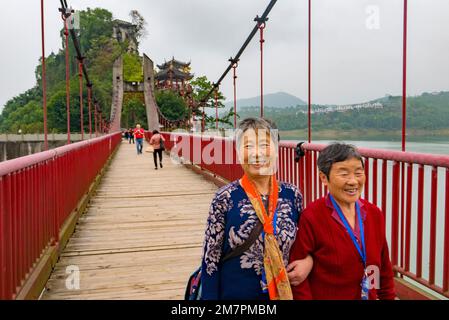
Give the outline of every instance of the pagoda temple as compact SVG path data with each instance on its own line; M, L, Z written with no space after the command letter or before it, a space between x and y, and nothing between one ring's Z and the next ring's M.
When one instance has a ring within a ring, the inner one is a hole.
M186 63L177 60L173 57L170 61L166 61L161 65L156 65L159 69L155 76L156 84L157 88L162 89L170 89L175 90L181 93L181 95L189 91L189 86L187 85L187 81L191 80L194 75L190 73L190 62Z

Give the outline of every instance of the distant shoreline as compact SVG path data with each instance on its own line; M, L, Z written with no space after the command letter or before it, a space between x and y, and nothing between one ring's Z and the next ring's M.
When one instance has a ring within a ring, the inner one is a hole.
M361 130L357 129L351 130L312 130L312 136L313 140L350 140L383 141L401 141L401 131L395 130L397 131L390 130L382 131L370 129L366 130ZM407 141L424 142L449 142L449 129L442 130L436 130L432 131L420 130L407 130ZM298 130L280 130L279 132L282 140L300 140L304 141L307 140L307 129L302 129Z

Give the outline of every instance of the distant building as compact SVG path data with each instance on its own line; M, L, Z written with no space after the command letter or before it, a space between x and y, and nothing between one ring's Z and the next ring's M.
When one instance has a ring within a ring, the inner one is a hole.
M194 100L192 93L193 93L193 89L189 82L194 76L191 72L190 62L182 62L172 57L170 61L166 61L162 64L157 66L159 70L155 75L156 88L160 90L170 90L178 93L184 100L189 110L189 124L191 128L195 128L198 124L195 119L195 114L193 110L198 107L198 102Z
M138 43L136 37L136 30L137 26L131 23L121 20L117 19L113 21L113 38L117 40L120 44L128 41L128 52L134 53L138 53Z
M317 114L335 112L346 112L351 110L372 109L381 109L385 106L379 102L374 102L376 103L368 103L351 105L333 106L329 106L319 107L314 110L311 111L312 114ZM307 111L301 111L302 113L307 114Z
M176 89L181 92L185 91L187 82L192 79L194 75L190 73L190 62L187 63L179 61L172 57L172 59L163 63L162 65L157 65L160 71L156 73L155 78L158 88L165 88Z

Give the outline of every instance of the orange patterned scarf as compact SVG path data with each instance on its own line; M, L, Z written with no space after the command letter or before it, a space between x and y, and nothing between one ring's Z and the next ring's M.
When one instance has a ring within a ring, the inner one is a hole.
M264 237L264 268L266 276L268 291L270 300L292 300L293 296L280 249L274 233L273 218L277 206L278 194L278 183L274 174L270 180L270 191L268 207L268 213L267 213L261 197L254 185L245 173L241 180L242 186L252 204L257 215L264 227L265 236Z

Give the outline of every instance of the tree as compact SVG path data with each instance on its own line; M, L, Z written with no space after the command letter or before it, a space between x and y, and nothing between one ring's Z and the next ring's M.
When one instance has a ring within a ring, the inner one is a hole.
M193 109L196 114L202 114L202 106L204 105L205 108L215 108L215 92L207 96L211 91L214 87L212 83L208 80L206 76L200 76L191 81L190 84L193 90L193 96L194 100L198 102L197 108ZM232 110L223 117L218 119L218 123L233 125L233 121L231 122L231 118L234 114ZM225 98L221 91L217 90L217 106L219 109L224 108L224 103ZM211 127L215 127L216 118L211 116L205 115L206 126Z
M136 10L132 10L129 14L132 20L132 24L136 25L136 31L135 36L137 41L140 39L145 38L148 34L146 27L147 24L145 20L141 14Z
M216 119L216 117L207 115L205 117L206 127L214 129L216 125L216 120L220 123L226 126L233 127L234 112L232 107L231 107L228 112L224 114ZM240 119L240 117L239 113L235 116Z
M160 90L155 93L156 102L159 108L163 115L169 120L175 121L180 120L185 120L188 116L188 109L186 103L183 98L176 93L170 90Z
M112 38L112 13L104 9L88 9L80 12L80 28L77 32L82 52L86 57L85 61L88 71L90 80L93 84L93 96L99 103L105 117L109 116L112 97L112 67L114 62L122 53L126 52L127 46ZM14 132L16 128L25 126L29 132L43 132L42 116L35 110L42 110L42 68L41 60L35 70L36 85L31 89L20 95L9 100L5 105L0 120L0 132ZM51 53L46 59L47 100L49 132L66 132L66 127L65 66L65 50L61 49L58 53ZM71 38L69 42L70 61L69 59L70 83L71 132L80 131L78 64ZM87 90L84 86L84 129L88 123L87 100ZM29 121L34 117L36 121L34 126ZM65 38L61 29L62 44ZM18 115L23 115L23 120Z
M200 76L191 81L190 84L192 86L194 99L199 102L205 102L205 107L210 108L215 108L215 93L213 93L207 97L207 95L214 87L212 83L208 80L206 76ZM218 108L223 108L224 106L223 102L225 99L221 91L217 90Z
M144 82L143 75L142 62L140 57L136 54L129 53L125 53L123 56L123 70L124 74L123 76L125 81L132 82Z
M147 122L147 118L145 106L141 99L138 97L132 97L126 100L123 105L122 118L122 122L121 120L122 125L128 127L126 128L134 127L137 123L141 124L142 128L148 129Z

